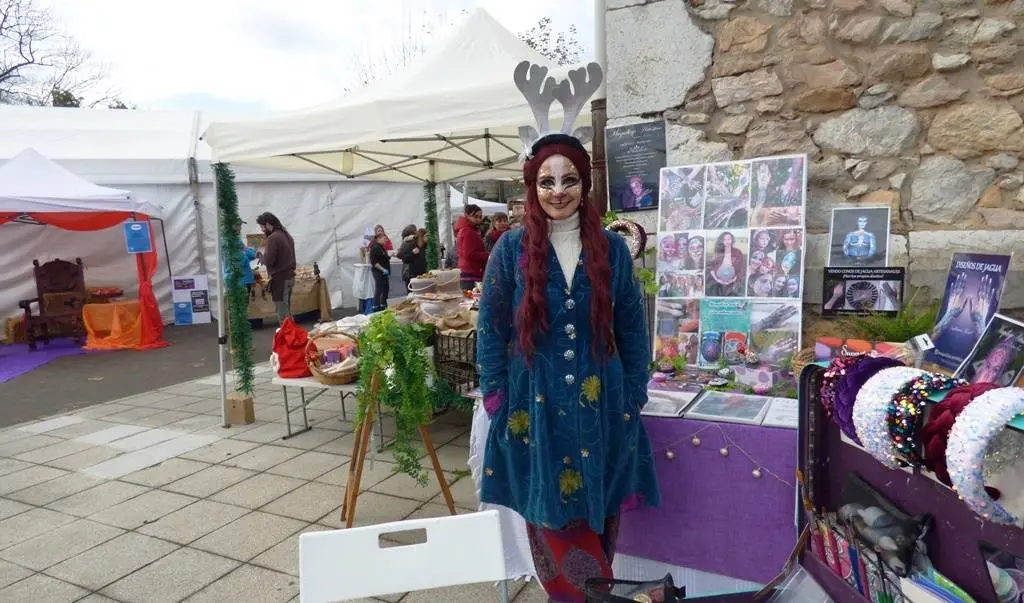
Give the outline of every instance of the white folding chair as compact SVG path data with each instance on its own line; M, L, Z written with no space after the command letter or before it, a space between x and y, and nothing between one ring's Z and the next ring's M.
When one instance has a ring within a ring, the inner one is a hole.
M403 521L341 530L305 533L300 536L300 602L305 603L333 603L339 601L482 582L501 582L501 599L507 603L506 570L498 511L490 510L469 514ZM379 538L390 534L423 529L427 540L419 544L399 545L389 542L383 547Z

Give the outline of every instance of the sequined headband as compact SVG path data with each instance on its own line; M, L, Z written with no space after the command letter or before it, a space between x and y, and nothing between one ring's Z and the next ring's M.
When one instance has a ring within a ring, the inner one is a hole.
M950 487L951 483L946 463L946 453L949 435L957 416L977 397L999 386L988 383L957 386L949 392L944 399L932 408L927 422L921 429L921 440L926 468L932 471L940 482Z
M950 431L946 454L946 460L952 487L969 508L982 517L998 524L1017 524L1019 519L990 497L985 490L983 472L983 463L989 445L1004 428L1007 421L1024 411L1024 388L1001 388L984 393L973 400L960 414Z
M820 392L820 401L826 416L831 417L835 399L837 385L847 372L868 356L864 354L856 354L854 355L840 355L832 359L822 377Z
M860 443L853 420L853 414L857 395L866 382L881 370L903 366L899 360L883 356L865 358L847 371L835 386L836 390L832 410L832 418L844 435L859 444Z
M927 407L935 403L929 398L933 394L948 390L954 387L967 384L967 380L949 377L939 373L929 373L912 380L906 384L893 396L888 409L887 419L890 438L895 452L912 465L917 466L921 465L921 453L919 445L918 430Z
M901 366L884 369L869 379L857 394L853 414L853 420L859 440L866 451L878 461L889 468L895 468L897 464L887 423L887 414L894 395L906 384L916 378L928 373L919 369Z

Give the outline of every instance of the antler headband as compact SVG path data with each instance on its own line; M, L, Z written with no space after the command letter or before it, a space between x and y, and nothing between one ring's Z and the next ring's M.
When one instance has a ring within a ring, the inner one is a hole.
M527 159L532 156L534 145L547 135L558 134L575 137L584 145L593 139L593 128L589 126L582 126L573 130L573 126L585 107L588 100L599 88L603 79L603 73L599 64L593 62L584 67L572 70L568 74L568 78L558 81L547 75L549 68L524 61L516 66L514 76L515 84L528 102L536 120L537 128L530 126L523 126L519 128L520 139L524 146L523 158ZM550 126L550 107L556 99L563 106L563 122L560 131L553 131Z

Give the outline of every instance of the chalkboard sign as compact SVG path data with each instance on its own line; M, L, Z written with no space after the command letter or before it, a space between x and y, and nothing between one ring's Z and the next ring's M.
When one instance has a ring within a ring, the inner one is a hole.
M625 212L657 209L659 202L659 176L661 168L666 167L666 131L664 121L606 128L606 152L609 199L609 206L612 211Z

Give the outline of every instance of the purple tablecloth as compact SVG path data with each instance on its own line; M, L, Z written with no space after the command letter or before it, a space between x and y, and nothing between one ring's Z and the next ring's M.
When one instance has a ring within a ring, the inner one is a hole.
M797 540L795 475L798 455L798 435L796 430L668 418L645 417L644 422L652 442L662 494L662 507L640 509L623 515L617 550L622 553L742 579L764 583L772 579L783 567ZM699 431L700 446L693 446L692 436ZM755 478L752 471L761 468L761 478ZM723 446L730 449L728 456L721 456ZM675 456L670 461L665 454L669 449ZM771 475L769 471L789 483L783 483Z

